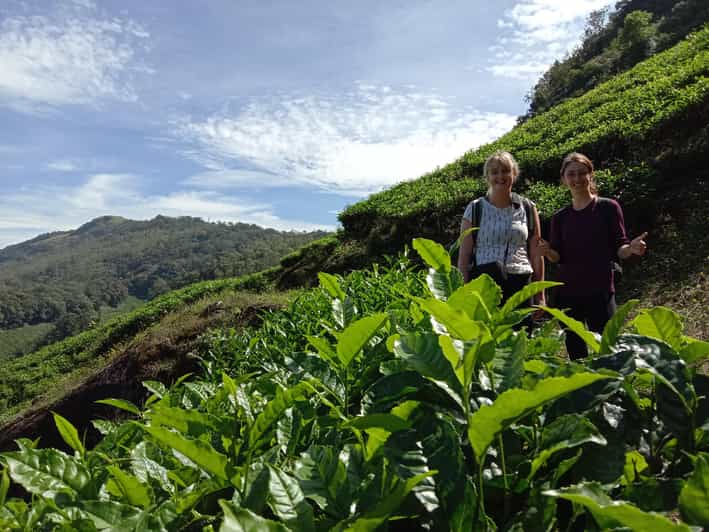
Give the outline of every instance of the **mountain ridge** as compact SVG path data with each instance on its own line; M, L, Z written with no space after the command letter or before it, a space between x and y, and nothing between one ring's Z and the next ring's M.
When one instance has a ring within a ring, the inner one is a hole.
M146 301L164 292L197 281L243 275L272 266L284 255L303 244L328 234L321 231L308 232L280 231L242 223L212 223L191 217L173 218L161 215L149 220L132 220L117 216L102 216L87 222L74 230L47 233L0 250L0 338L3 330L49 323L55 326L53 332L42 341L58 340L84 329L99 318L103 309L116 308L129 298Z

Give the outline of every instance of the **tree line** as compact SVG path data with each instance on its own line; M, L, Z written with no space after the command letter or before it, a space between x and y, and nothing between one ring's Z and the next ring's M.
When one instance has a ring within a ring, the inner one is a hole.
M29 241L0 250L0 329L11 329L27 325L51 322L55 327L43 343L61 339L88 327L98 318L101 307L116 307L129 296L144 300L184 285L204 280L237 276L261 270L277 264L280 258L299 246L327 234L323 232L282 232L242 223L210 223L191 217L171 218L159 216L151 221L132 221L117 217L98 218L73 231L46 234Z
M615 8L611 13L607 8L594 11L588 17L581 44L563 60L557 61L543 74L526 98L529 105L527 113L518 120L523 121L546 111L564 100L579 96L603 82L657 53L671 47L691 32L701 27L709 18L709 3L705 0L623 0L616 3Z

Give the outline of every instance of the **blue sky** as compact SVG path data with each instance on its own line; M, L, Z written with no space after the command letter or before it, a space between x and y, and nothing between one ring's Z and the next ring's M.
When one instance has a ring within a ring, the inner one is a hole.
M73 229L99 215L117 215L134 219L188 215L210 220L239 221L280 229L335 229L338 211L373 192L441 166L508 131L526 108L524 97L547 66L578 45L588 13L611 3L601 0L432 0L287 1L197 0L178 2L163 0L2 0L0 7L0 248L49 231Z

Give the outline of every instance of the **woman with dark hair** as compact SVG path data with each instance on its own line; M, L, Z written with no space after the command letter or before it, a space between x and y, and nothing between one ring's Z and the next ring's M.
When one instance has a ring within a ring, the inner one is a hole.
M618 201L598 196L594 180L594 169L592 161L582 153L571 153L564 158L561 169L561 183L571 191L572 203L555 213L551 221L550 241L540 240L538 248L541 254L552 262L559 263L557 280L564 283L558 290L556 306L563 309L569 309L568 314L578 321L585 322L590 330L600 333L616 309L613 262L633 255L642 256L646 251L646 232L630 241L626 235L623 213ZM566 339L567 352L572 360L585 357L588 351L584 342L576 333L567 330Z

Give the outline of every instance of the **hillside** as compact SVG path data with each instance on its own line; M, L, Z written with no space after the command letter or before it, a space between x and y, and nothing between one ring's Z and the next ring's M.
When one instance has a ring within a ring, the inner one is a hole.
M597 10L590 15L585 29L583 42L567 57L556 61L541 77L527 97L529 108L522 121L543 112L569 98L579 96L603 82L657 53L674 45L692 32L700 28L709 17L709 4L702 0L623 0L616 3L614 10L609 13L607 9Z
M709 527L709 380L705 365L709 357L708 267L709 151L709 27L705 27L674 46L528 120L504 136L415 181L400 184L349 207L340 216L344 231L309 243L283 258L275 268L242 278L199 283L161 296L133 312L8 364L0 363L0 398L9 414L36 403L46 439L66 452L21 439L18 451L1 453L0 525L10 530L27 529L27 523L87 530L115 527L133 530L413 530L689 530ZM558 184L558 167L565 152L580 149L595 159L602 194L617 197L625 209L629 233L650 232L650 253L641 262L627 265L619 299L625 303L599 341L554 309L546 311L554 318L531 334L511 328L532 310L519 307L541 284L500 306L500 290L484 277L464 286L442 245L455 238L464 204L485 189L481 177L484 158L495 149L512 150L524 170L520 190L537 202L545 222L568 198ZM116 410L91 414L110 417L92 422L89 444L82 442L87 416L75 406L97 398L98 388L64 390L68 399L41 397L62 374L86 368L82 383L98 383L111 361L157 363L190 350L199 358L199 373L174 383L175 372L134 372L123 383L111 381L110 395L143 404L111 401ZM230 314L200 338L198 327L209 326L212 304L236 294L241 308L269 304L254 322ZM580 332L593 354L585 363L570 363L561 351L560 321ZM280 311L258 296L274 287L317 286L291 295ZM33 495L32 504L6 496L10 480ZM165 378L163 385L150 382L137 394L134 378ZM23 424L21 415L4 429ZM21 435L37 435L27 424Z
M243 275L274 266L282 256L325 233L281 232L252 225L208 223L196 218L171 218L160 216L148 221L133 221L118 217L97 218L75 230L41 235L29 241L0 250L0 358L17 356L81 331L91 325L105 320L112 312L129 310L158 295L194 282Z

